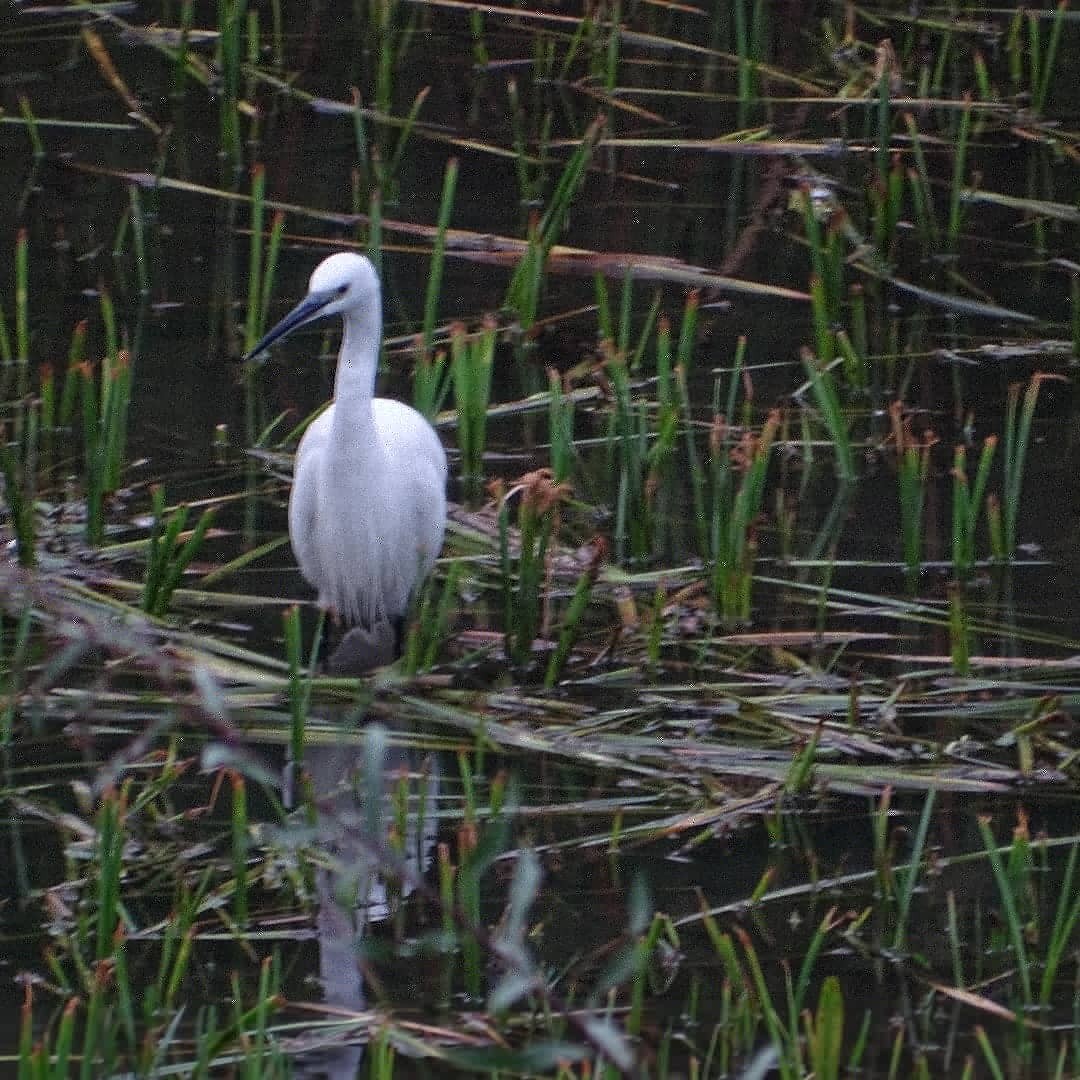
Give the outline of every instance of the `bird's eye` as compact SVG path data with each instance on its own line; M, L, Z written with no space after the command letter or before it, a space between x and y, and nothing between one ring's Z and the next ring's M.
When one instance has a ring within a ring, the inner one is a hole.
M347 292L348 288L348 284L342 284L335 289L335 293L339 296L343 295Z

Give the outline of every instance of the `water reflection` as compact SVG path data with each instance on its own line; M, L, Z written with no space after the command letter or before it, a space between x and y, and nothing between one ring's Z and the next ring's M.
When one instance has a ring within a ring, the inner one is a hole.
M319 845L326 864L317 874L318 910L316 925L319 954L319 975L325 1004L338 1014L361 1013L368 1007L360 961L364 939L374 925L387 919L414 890L414 881L429 868L437 836L437 805L441 773L437 757L390 744L385 728L373 726L364 731L362 740L348 739L348 732L364 719L353 710L343 709L333 718L343 726L341 740L331 745L308 747L304 762L316 808ZM336 1044L303 1055L295 1064L293 1075L304 1080L354 1080L362 1061L366 1042L340 1044ZM404 809L404 843L394 856L387 855L391 825L400 823ZM396 863L402 872L387 874L385 868Z

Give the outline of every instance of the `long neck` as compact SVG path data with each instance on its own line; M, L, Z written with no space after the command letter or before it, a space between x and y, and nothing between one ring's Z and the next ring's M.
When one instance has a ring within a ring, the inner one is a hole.
M344 329L335 378L334 444L343 455L354 458L381 451L373 426L371 403L374 391L381 339L380 313L349 312L344 317Z

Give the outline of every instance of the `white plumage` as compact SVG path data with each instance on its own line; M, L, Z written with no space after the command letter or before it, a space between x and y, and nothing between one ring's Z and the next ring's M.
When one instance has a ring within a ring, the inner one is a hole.
M353 253L337 253L322 261L311 276L307 297L267 334L250 353L252 357L299 327L324 316L340 313L344 325L332 403L310 426L299 444L289 505L289 535L301 572L318 591L319 603L346 623L372 627L381 622L395 622L406 614L412 595L430 571L441 548L445 529L447 456L431 424L417 411L396 400L373 397L381 337L381 291L378 277L369 259Z

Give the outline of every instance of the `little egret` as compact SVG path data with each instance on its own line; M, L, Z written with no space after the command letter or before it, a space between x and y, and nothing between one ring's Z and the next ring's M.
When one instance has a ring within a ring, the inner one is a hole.
M443 543L446 515L447 458L432 425L416 410L396 400L373 397L381 339L381 288L373 263L361 255L344 252L328 256L311 274L307 296L260 340L246 359L250 359L295 330L327 315L342 315L343 335L337 365L333 401L307 429L297 451L288 516L290 541L304 578L318 590L318 603L346 626L373 633L393 627L397 636L413 594L430 571Z

